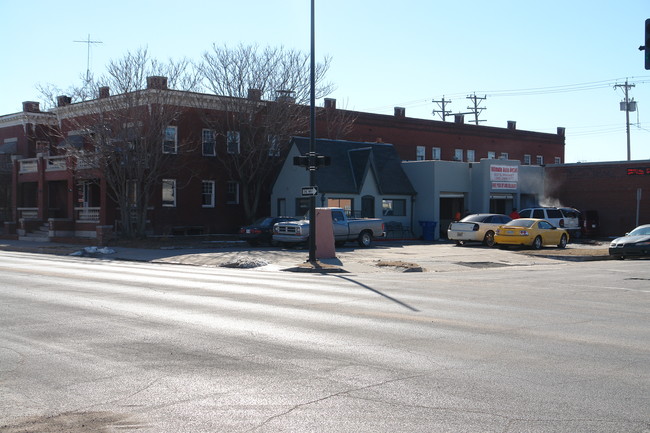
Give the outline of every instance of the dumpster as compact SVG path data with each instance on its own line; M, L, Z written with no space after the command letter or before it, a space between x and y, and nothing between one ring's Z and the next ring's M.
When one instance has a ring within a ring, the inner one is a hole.
M422 232L422 237L424 241L434 241L435 227L436 229L437 222L433 221L419 221L420 226L421 224Z

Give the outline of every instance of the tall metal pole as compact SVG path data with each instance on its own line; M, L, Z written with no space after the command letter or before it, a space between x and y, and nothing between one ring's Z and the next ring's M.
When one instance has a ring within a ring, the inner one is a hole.
M310 132L309 150L310 156L309 172L310 186L316 186L315 171L315 88L315 17L314 8L315 0L311 0L311 41L310 64ZM309 262L316 262L316 195L310 196L310 223L309 246Z

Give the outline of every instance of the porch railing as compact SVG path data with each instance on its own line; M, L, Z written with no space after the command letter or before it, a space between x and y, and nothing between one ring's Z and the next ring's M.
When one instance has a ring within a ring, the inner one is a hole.
M25 159L19 160L19 172L22 173L31 173L38 172L38 160L35 158L31 158L29 159Z
M17 207L18 217L20 219L37 219L38 217L38 208L33 208L19 207L18 209Z
M102 209L99 207L74 207L76 219L78 221L99 222L100 210Z
M56 156L54 157L48 157L47 160L46 171L61 171L67 169L67 156Z

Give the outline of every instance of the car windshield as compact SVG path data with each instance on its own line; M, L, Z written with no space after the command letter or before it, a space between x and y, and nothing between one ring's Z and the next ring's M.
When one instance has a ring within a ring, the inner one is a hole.
M261 218L256 221L255 221L253 225L258 226L262 226L262 227L266 226L270 226L273 225L274 220L275 219L271 217L267 217L265 218Z
M515 219L504 225L506 226L510 226L521 227L530 228L535 222L535 220L525 219Z
M640 226L642 227L638 227L628 234L628 236L629 236L650 235L650 226Z
M491 215L472 214L474 215L469 215L463 218L460 222L482 222L486 220Z

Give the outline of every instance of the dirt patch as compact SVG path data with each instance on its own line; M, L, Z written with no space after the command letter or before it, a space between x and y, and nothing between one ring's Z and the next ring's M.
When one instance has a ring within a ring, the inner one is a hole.
M136 430L147 426L137 422L122 414L115 414L107 412L83 412L81 413L65 413L51 416L29 417L21 418L7 424L0 425L0 430L5 433L21 433L30 432L53 433L75 433L96 432L100 433L118 430Z
M403 272L423 272L426 270L420 266L416 264L402 261L384 261L380 260L374 264L378 267L387 267L394 268Z

